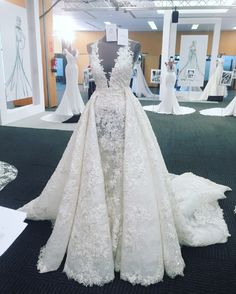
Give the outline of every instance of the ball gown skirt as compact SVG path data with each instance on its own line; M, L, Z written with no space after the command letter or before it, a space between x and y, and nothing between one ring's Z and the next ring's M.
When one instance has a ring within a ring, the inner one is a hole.
M64 269L67 276L85 285L102 285L114 279L114 271L120 272L120 278L134 284L148 285L161 281L165 272L172 278L178 275L183 275L184 261L181 255L180 242L193 246L206 245L213 242L209 238L209 230L215 227L214 242L226 242L229 233L217 200L224 197L224 192L230 189L189 173L179 176L169 175L155 136L149 121L137 98L131 92L129 84L133 63L133 54L129 46L120 47L116 61L108 81L99 54L99 42L93 45L90 60L97 88L89 101L58 165L40 196L20 208L27 213L27 218L35 220L51 220L55 223L52 233L47 243L41 250L37 267L41 273L57 270L66 254ZM210 218L207 216L212 210Z

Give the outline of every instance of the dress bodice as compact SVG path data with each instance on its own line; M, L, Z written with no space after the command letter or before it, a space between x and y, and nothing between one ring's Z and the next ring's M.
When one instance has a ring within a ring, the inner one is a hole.
M176 80L176 76L175 71L167 71L166 78L166 86L170 89L174 89L175 84Z
M106 74L103 67L101 63L102 61L99 56L98 41L92 45L92 51L90 55L90 64L92 69L93 75L96 85L96 90L102 90L110 88L110 90L114 89L115 90L120 90L129 87L132 72L133 64L133 53L130 48L130 46L123 46L118 49L117 56L114 66L109 74L110 78L107 80Z

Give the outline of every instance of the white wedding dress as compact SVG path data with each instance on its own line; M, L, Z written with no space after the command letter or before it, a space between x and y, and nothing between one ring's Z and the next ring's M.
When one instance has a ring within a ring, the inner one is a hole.
M78 83L78 74L77 57L72 55L69 51L66 50L66 54L67 64L65 69L66 81L66 86L64 94L60 103L56 111L50 114L41 117L42 120L53 122L61 122L65 121L69 119L75 115L81 114L84 109L84 103L79 90Z
M223 85L220 85L220 82L223 70L224 59L222 58L218 58L217 61L217 66L214 72L210 78L199 100L208 100L208 97L211 96L221 96L226 97L227 95L227 87Z
M51 235L46 245L42 248L38 262L38 270L42 273L57 270L66 254L64 269L67 276L85 285L102 285L113 280L115 271L119 271L121 279L126 280L133 284L147 285L161 281L165 272L172 278L178 275L183 275L184 263L181 254L179 242L195 246L212 244L209 235L209 230L216 231L212 242L225 242L229 234L221 211L216 200L224 197L224 192L229 189L188 173L181 176L169 175L159 147L149 121L139 102L132 93L129 84L133 63L133 53L128 46L121 47L108 81L99 56L98 42L92 45L90 61L96 85L96 89L88 103L61 159L55 171L40 196L24 206L20 210L27 212L27 218L35 220L52 220L55 224Z
M233 100L224 108L211 108L199 111L201 112L199 113L203 115L214 116L236 116L236 95Z
M133 77L132 90L138 98L144 97L151 98L158 98L158 96L152 93L152 92L148 86L143 73L140 63L136 63L134 66L134 72L136 69L136 73Z
M168 70L166 76L165 80L166 84L166 90L163 96L163 98L160 104L158 105L152 105L144 106L145 110L159 113L164 114L183 115L188 114L195 112L195 109L193 108L180 106L177 99L174 86L175 86L176 79L176 75L174 70Z

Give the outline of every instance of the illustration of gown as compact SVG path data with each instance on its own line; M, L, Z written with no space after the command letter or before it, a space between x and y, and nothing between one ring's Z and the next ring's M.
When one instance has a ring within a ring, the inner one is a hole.
M66 86L64 94L60 103L55 112L41 117L42 120L53 122L62 122L70 119L73 115L77 115L82 113L84 109L84 103L79 90L78 81L78 75L77 56L73 56L67 49L66 54L67 64L65 69L66 79Z
M25 48L25 36L22 30L21 25L21 18L17 16L16 21L15 31L16 49L16 55L13 69L11 74L6 83L5 88L6 97L8 101L17 99L22 98L32 97L32 89L30 81L28 77L27 76L24 65L23 53Z
M118 49L116 61L108 80L100 57L98 41L91 46L90 62L96 84L96 89L88 103L57 167L40 196L19 209L27 213L27 218L35 220L51 220L55 223L52 233L47 243L41 250L37 267L41 273L57 270L66 254L64 270L67 276L85 285L102 285L114 280L114 270L120 272L120 278L134 284L148 285L161 281L165 272L172 278L178 275L183 275L184 263L181 253L179 242L193 246L200 246L227 241L229 233L217 200L225 197L224 192L230 189L189 173L178 176L171 176L168 172L157 141L149 121L138 99L133 95L129 85L133 64L133 53L128 46L122 46Z
M195 112L195 109L193 108L180 106L177 99L174 86L175 86L176 79L176 75L173 66L173 70L167 69L167 70L165 82L166 82L166 90L163 96L163 98L160 104L158 105L150 105L142 107L146 110L159 113L164 114L183 115L188 114Z
M223 70L224 59L222 58L218 58L217 61L217 66L215 71L210 78L199 100L208 100L208 96L222 96L226 97L227 95L227 87L223 85L220 85L220 82Z

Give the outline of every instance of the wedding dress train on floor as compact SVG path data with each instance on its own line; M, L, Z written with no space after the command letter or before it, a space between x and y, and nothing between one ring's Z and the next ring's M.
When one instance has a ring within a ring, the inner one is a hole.
M195 109L193 108L180 106L177 99L174 86L175 86L176 79L176 75L174 71L175 70L168 70L166 76L166 81L165 79L166 85L166 90L163 96L163 98L160 104L158 105L150 105L142 107L146 110L163 114L182 115L189 114L195 112Z
M199 111L201 112L199 113L203 115L214 116L236 116L236 95L233 100L224 108L211 108Z
M65 121L69 119L75 115L81 114L84 109L84 103L79 90L78 81L78 74L77 57L72 55L69 51L66 50L66 54L67 64L65 69L66 81L66 86L64 94L60 103L56 110L56 111L42 117L40 119L51 122L61 122Z
M14 180L17 177L18 171L14 166L9 164L5 162L0 161L0 191L10 182Z
M46 245L42 248L38 262L38 269L41 273L57 270L66 254L64 270L68 277L86 285L102 285L113 280L114 270L120 272L120 278L134 284L148 285L161 281L165 272L172 278L178 275L183 275L184 263L181 254L179 242L192 246L205 245L226 241L229 234L221 211L216 200L224 197L224 192L230 189L189 173L178 176L169 174L150 123L137 98L132 94L129 84L133 63L133 53L128 46L120 47L116 61L108 80L101 62L98 41L92 47L90 62L96 84L96 90L89 101L57 167L40 196L19 209L27 213L27 218L35 220L51 220L55 222L52 233ZM215 227L214 239L209 240L209 233ZM211 217L207 216L211 210Z

